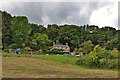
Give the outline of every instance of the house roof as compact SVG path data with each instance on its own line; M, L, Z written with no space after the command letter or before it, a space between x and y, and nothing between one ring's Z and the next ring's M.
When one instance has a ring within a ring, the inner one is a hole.
M57 44L52 45L55 47L68 47L70 46L66 45Z

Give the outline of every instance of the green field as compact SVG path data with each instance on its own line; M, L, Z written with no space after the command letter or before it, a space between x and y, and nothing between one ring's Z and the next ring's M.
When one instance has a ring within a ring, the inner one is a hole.
M75 64L75 62L80 58L74 57L76 56L64 55L45 55L31 54L26 54L28 55L24 54L13 54L3 53L3 55L1 56L6 57L24 57L29 58L27 57L32 58L36 58L40 59L53 61L58 62L70 64Z
M3 58L3 77L6 78L67 78L65 77L70 78L70 77L73 78L117 78L118 76L118 71L98 69L91 69L81 66L75 64L75 63L78 58L74 57L75 56L59 55L39 55L35 54L30 55L20 54L10 54L4 53L2 54Z

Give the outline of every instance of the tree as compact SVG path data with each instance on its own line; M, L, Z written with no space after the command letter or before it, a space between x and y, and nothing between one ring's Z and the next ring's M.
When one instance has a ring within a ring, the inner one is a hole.
M98 40L98 45L99 43L102 47L106 47L107 43L108 42L112 40L114 38L116 38L114 37L117 33L116 34L116 29L114 28L105 26L105 27L99 29L99 36L100 36ZM117 38L117 35L116 37Z
M114 48L115 48L119 49L118 44L119 46L119 41L117 37L116 37L112 39L106 43L106 48L112 50Z
M2 15L2 44L4 48L8 48L6 47L12 43L12 35L11 26L10 28L11 24L12 16L8 13L4 11L5 12L0 12Z
M32 29L30 34L31 36L35 34L36 33L45 33L46 29L43 25L31 24L30 25L31 29Z
M73 52L74 48L78 48L79 46L80 40L80 36L79 38L80 32L79 31L80 27L75 25L64 25L60 26L60 33L58 38L60 42L60 43L64 44L68 43L71 48L71 52L72 50Z
M23 46L24 42L24 40L25 42L28 37L31 31L30 25L29 25L27 17L23 16L16 16L18 17L13 17L13 19L11 23L12 23L11 28L12 32L13 42L17 44L18 46L18 47L22 48L24 45Z
M86 54L90 53L93 49L94 45L95 44L91 44L93 43L89 40L90 41L87 41L82 44L81 43L81 48L83 48L83 52Z
M2 11L0 11L0 49L2 49L3 48L2 43Z
M50 25L49 23L47 30L47 35L49 36L50 40L52 40L54 42L59 39L56 38L58 37L60 32L59 27L57 24L54 24Z
M49 40L47 35L46 34L36 33L32 36L32 47L31 45L32 49L37 50L42 49L44 51L48 50L49 46L48 48L49 44L50 46L51 40Z
M87 42L89 39L92 43L92 44L96 45L100 44L100 46L105 47L107 48L105 49L112 50L114 48L118 48L119 51L120 49L120 45L119 36L120 30L117 30L114 28L107 26L100 28L98 26L94 25L83 25L79 26L75 25L70 25L66 24L64 25L50 24L49 23L47 28L44 27L44 25L40 25L31 23L28 23L28 21L27 17L23 16L16 16L12 17L9 13L0 11L1 14L2 12L2 34L1 39L2 37L2 43L4 48L13 47L27 47L31 46L32 38L33 35L37 33L46 34L49 38L53 42L59 41L60 44L64 44L68 43L69 47L70 46L72 52L76 47L78 49L82 47L81 43L82 44L89 44L84 42ZM87 48L86 49L84 45L82 49L82 52L85 49L85 52L88 53L90 52L89 48ZM87 52L86 50L87 49Z

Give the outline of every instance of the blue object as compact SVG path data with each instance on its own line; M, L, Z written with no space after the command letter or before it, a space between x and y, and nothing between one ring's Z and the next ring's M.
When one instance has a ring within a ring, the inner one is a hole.
M21 51L20 48L17 48L16 51L16 53L19 53Z

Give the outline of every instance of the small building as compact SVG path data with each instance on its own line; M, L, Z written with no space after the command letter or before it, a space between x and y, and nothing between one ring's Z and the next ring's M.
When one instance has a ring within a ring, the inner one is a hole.
M70 46L69 48L68 43L65 44L67 45L57 44L53 44L52 49L63 49L63 53L64 52L70 53Z

